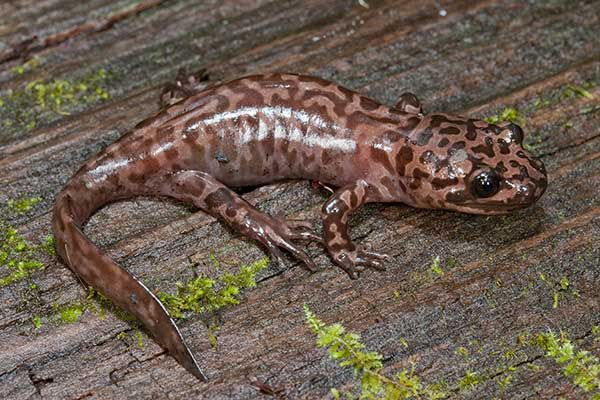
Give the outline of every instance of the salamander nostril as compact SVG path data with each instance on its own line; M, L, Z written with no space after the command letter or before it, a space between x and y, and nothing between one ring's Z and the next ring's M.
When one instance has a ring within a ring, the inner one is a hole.
M546 175L546 171L544 163L540 160L535 160L535 162L537 166L539 172L545 175Z

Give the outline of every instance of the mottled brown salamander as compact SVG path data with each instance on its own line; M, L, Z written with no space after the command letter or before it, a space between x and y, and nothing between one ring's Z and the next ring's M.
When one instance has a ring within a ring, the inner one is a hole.
M321 240L333 261L354 279L364 267L383 268L385 256L353 243L347 229L349 214L367 202L398 202L421 208L445 209L476 214L500 214L532 205L543 193L548 183L544 164L522 148L522 129L513 123L495 125L479 120L442 114L424 115L417 97L406 92L395 107L387 107L336 84L317 78L288 74L271 74L247 77L207 88L165 109L155 116L146 120L87 162L69 181L57 197L52 219L58 253L76 274L119 306L139 318L158 342L190 372L200 379L205 378L174 323L161 303L140 281L119 266L84 236L81 226L99 207L116 200L141 195L169 196L194 206L224 221L235 230L262 243L273 257L280 259L283 248L313 271L317 267L295 241L304 240ZM265 184L284 179L309 179L337 188L322 208L323 235L317 235L307 223L282 220L260 212L229 188Z

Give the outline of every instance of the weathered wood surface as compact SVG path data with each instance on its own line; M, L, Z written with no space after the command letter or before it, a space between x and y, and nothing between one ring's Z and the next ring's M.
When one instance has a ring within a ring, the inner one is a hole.
M246 292L240 305L219 312L218 351L212 348L201 316L181 322L182 331L211 379L207 385L194 380L147 337L143 348L128 345L118 338L120 332L131 332L131 325L110 313L103 319L88 311L74 325L52 323L53 304L62 305L86 297L76 278L56 260L48 257L46 269L0 290L0 398L262 398L251 382L254 377L284 391L291 398L322 398L334 387L352 384L354 375L329 360L305 325L301 304L305 303L326 322L340 322L360 335L368 347L385 355L385 372L391 374L416 362L415 370L425 382L447 381L452 398L586 398L539 349L527 346L508 356L519 335L564 329L581 347L599 355L600 343L590 331L600 320L600 107L600 1L443 1L449 15L441 18L432 1L371 1L369 10L351 1L132 1L16 0L0 4L0 97L37 79L77 77L101 68L110 72L108 101L71 108L69 116L46 111L32 130L22 123L0 128L0 202L29 195L44 199L28 216L10 218L24 236L37 239L49 233L49 214L55 194L84 160L158 109L158 94L182 66L191 71L206 68L212 81L262 71L289 71L312 74L336 81L391 105L406 89L419 94L429 110L491 115L508 105L524 111L527 141L547 164L550 182L546 195L532 208L507 217L490 218L378 205L365 207L354 219L353 234L357 240L394 255L386 273L367 272L354 282L332 265L321 248L313 244L307 248L322 270L312 275L296 264L262 271L257 289ZM233 264L262 258L261 250L201 212L191 212L176 204L154 199L140 199L108 206L95 216L85 231L113 257L153 288L173 289L175 282L192 277L191 263L199 263L197 271L207 271L210 253ZM256 189L245 196L264 210L294 216L302 214L317 220L324 197L306 182L288 182ZM564 276L580 296L563 293L554 309L552 288L539 277L541 272L555 283ZM456 383L469 370L486 377L474 389L462 391ZM594 98L561 96L566 85L586 84ZM13 69L35 55L42 65L19 75ZM430 276L428 267L435 256L442 258L443 276ZM40 288L38 301L29 301L27 287L33 281ZM512 366L513 381L503 390L498 384ZM42 315L43 326L37 331L31 324L32 315ZM553 98L549 105L536 103L538 98ZM10 115L0 107L0 122Z

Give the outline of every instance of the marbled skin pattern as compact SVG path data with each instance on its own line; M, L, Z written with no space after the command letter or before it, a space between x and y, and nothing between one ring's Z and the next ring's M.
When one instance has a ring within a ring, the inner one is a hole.
M312 270L315 264L295 242L304 239L322 241L335 263L355 278L364 267L383 268L385 256L367 250L351 241L347 228L348 216L363 204L370 202L401 202L415 207L445 209L478 214L498 214L529 206L539 198L546 188L547 180L543 164L522 148L522 130L514 124L492 125L483 121L442 114L424 115L414 94L403 94L395 107L388 107L335 84L316 78L287 74L271 74L248 77L205 89L169 107L141 124L87 162L69 181L56 200L53 217L53 227L58 253L75 273L118 305L140 319L155 338L189 371L199 378L205 379L173 321L160 303L142 283L111 260L82 233L81 226L98 208L112 201L140 195L168 196L193 205L223 220L234 229L262 243L273 257L281 259L280 249L286 250ZM287 221L261 213L229 188L263 184L284 179L309 179L337 188L322 208L323 235L318 235L303 221Z

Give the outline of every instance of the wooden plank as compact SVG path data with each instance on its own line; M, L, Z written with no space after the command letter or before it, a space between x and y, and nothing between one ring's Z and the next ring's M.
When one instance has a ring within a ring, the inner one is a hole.
M70 106L68 116L42 109L34 129L21 122L0 130L0 204L25 195L43 198L28 215L7 217L23 235L35 241L49 233L49 214L55 194L84 160L158 109L158 94L181 66L191 71L207 67L212 81L270 69L309 73L336 81L392 105L405 89L419 94L429 110L491 115L508 106L517 108L525 119L526 143L543 158L550 175L549 190L535 207L506 217L478 217L438 211L424 211L396 205L364 207L352 220L354 238L394 256L386 273L367 272L355 282L335 268L319 246L312 244L307 249L322 270L312 275L290 260L290 265L260 272L258 287L244 294L242 303L216 314L218 351L211 347L205 324L212 316L197 316L181 323L182 331L211 379L207 385L196 382L152 341L145 337L143 349L123 342L121 332L132 333L132 324L109 312L103 320L88 310L76 324L56 324L54 307L86 299L77 279L52 257L45 258L46 270L0 290L0 398L261 398L252 377L284 390L289 398L323 398L331 387L348 387L357 380L318 349L303 320L302 305L306 302L324 322L339 322L360 335L369 348L384 354L384 372L391 375L415 362L415 371L426 382L446 381L451 398L582 398L583 394L539 348L516 345L519 335L564 329L577 343L598 356L600 345L590 330L599 323L600 151L600 49L597 45L600 28L598 1L520 3L504 1L458 1L444 5L449 15L441 18L432 2L369 1L369 10L349 1L268 1L154 2L147 9L129 14L101 30L102 23L145 2L94 2L89 15L73 1L11 2L0 7L0 98L30 82L57 78L74 81L102 68L108 71L108 100ZM195 272L213 274L208 257L212 254L229 266L262 258L262 251L205 214L157 199L139 199L108 206L93 217L85 231L118 261L154 289L172 290L176 282L191 278ZM244 195L263 211L317 219L324 196L304 181L263 186ZM5 55L33 35L38 37L28 56L40 58L40 65L19 75L15 70L25 60ZM555 309L554 290L540 275L555 283L566 276L573 291L561 292ZM463 391L458 383L468 370L480 374L481 384ZM432 275L428 270L434 257L440 256L443 276ZM593 99L569 92L568 85L586 86ZM43 326L36 331L30 321L34 315L41 315ZM15 114L0 106L0 122ZM504 389L497 383L511 374L512 382ZM71 31L69 38L43 45L48 38L59 38ZM28 289L30 282L39 286L33 295ZM66 10L40 18L48 10Z

